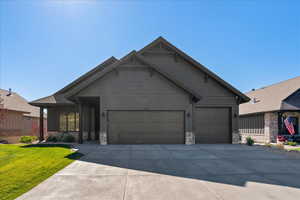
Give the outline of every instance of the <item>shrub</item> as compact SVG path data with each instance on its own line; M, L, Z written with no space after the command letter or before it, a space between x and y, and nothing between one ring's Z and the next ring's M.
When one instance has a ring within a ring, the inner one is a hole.
M248 146L252 146L254 144L254 140L250 137L247 137L246 139L246 143Z
M63 134L62 138L61 139L62 142L75 142L75 137L73 135L69 134Z
M57 133L59 134L51 135L49 136L46 141L49 142L75 142L75 137L72 135L68 133Z
M58 140L57 136L53 135L49 135L51 136L47 136L49 137L45 140L48 142L57 142Z
M292 142L290 141L285 144L291 146L296 146L297 144L297 142Z
M38 138L35 136L21 136L20 138L20 142L23 143L32 143L32 142L37 140Z

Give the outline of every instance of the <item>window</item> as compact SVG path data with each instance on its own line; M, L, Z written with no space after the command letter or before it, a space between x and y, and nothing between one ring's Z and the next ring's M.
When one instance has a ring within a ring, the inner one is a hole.
M61 113L59 119L59 127L60 131L66 132L67 130L67 117L66 113Z
M79 113L71 112L65 113L67 112L62 112L64 113L60 113L59 122L59 130L63 132L78 131L79 131Z

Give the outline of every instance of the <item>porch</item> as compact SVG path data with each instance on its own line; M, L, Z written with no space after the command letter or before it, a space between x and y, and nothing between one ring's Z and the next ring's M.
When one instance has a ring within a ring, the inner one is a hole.
M39 136L39 140L42 141L46 139L45 136L43 118L44 117L43 113L47 110L48 120L48 131L49 135L53 134L62 133L69 133L74 136L78 143L83 143L83 141L95 141L100 142L99 136L100 130L100 97L81 97L77 98L73 105L55 105L57 106L48 105L40 106L40 117Z

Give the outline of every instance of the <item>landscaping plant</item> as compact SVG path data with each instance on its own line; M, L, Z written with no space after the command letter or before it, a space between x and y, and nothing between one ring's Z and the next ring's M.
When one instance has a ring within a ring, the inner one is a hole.
M250 137L247 137L246 139L246 143L248 146L252 146L254 144L254 140Z
M70 143L75 142L75 137L69 133L57 133L59 134L51 135L45 140L48 142L63 142Z
M39 139L35 136L21 136L20 138L20 142L23 143L31 143L38 140Z
M297 142L294 142L290 141L283 144L291 146L296 146L297 144Z

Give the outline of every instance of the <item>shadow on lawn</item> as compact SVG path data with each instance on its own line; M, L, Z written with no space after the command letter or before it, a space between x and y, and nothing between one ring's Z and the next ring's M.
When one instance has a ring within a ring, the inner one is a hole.
M22 146L22 148L29 148L40 147L38 148L43 147L48 147L46 148L53 147L57 147L71 149L72 147L72 145L66 144L45 144L39 143L41 144L30 144Z
M45 148L43 147L50 148L58 147L61 148L70 149L71 151L72 145L66 144L31 144L27 145L21 146L21 148ZM69 154L66 156L64 157L72 160L77 160L81 158L81 157L85 155L77 151L76 151Z

